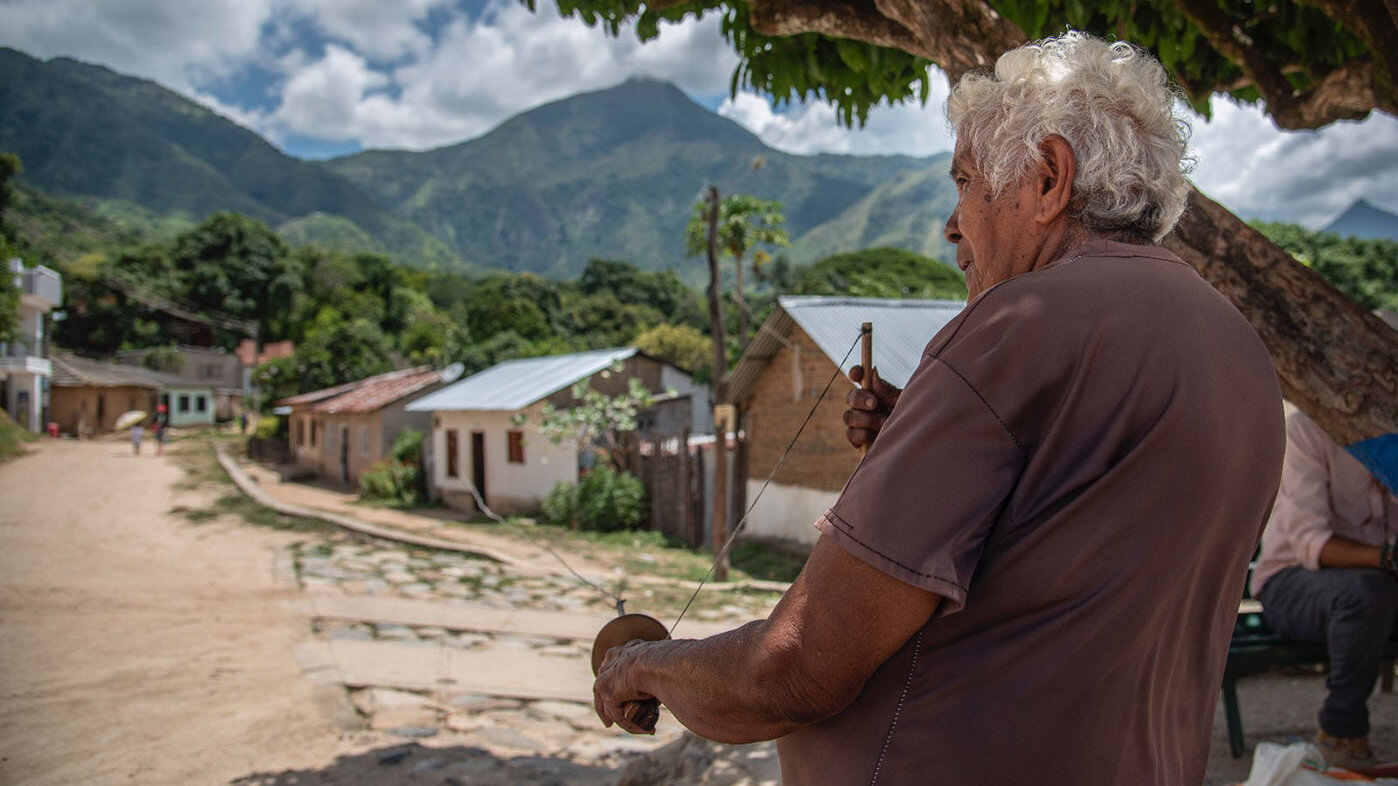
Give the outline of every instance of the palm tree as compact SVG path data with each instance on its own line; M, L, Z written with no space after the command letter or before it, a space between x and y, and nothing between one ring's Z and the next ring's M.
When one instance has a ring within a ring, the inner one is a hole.
M744 290L744 258L756 244L788 246L789 242L784 226L785 220L781 203L775 200L764 200L747 194L735 194L722 199L717 228L717 241L721 252L735 258L736 268L734 300L739 310L739 335L740 347L745 347L748 339L748 313ZM686 250L688 255L695 256L704 253L707 246L707 224L704 204L700 202L695 204L691 219L686 229ZM770 257L760 251L751 256L754 278L758 275L759 266Z

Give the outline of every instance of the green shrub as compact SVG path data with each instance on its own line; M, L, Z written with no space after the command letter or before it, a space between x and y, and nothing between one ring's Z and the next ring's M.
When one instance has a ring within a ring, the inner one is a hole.
M258 419L254 432L254 437L264 440L271 439L278 436L285 436L284 424L285 419L275 415L264 415Z
M408 429L399 434L390 450L389 460L402 467L394 471L399 473L401 490L411 490L416 500L425 500L428 495L426 474L423 470L423 444L426 434L422 431ZM408 475L408 468L413 472Z
M577 527L577 488L576 484L565 482L559 482L552 488L542 504L542 512L546 521L553 525L573 528Z
M422 446L424 438L424 432L416 430L408 429L399 434L390 450L390 460L418 466L422 464Z
M576 484L560 483L553 488L543 504L544 515L550 523L602 532L609 532L634 529L645 522L647 511L644 489L639 479L628 473L618 474L605 465L593 469Z
M421 500L422 473L418 467L398 461L388 460L375 463L370 469L361 474L359 481L361 499L378 500L407 505L415 504Z

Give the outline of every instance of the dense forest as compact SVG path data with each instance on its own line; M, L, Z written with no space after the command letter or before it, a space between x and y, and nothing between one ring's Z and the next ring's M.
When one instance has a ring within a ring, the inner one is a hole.
M64 275L65 303L53 330L57 346L78 354L103 358L119 350L189 344L230 348L247 335L264 342L291 339L296 354L261 366L255 376L267 392L266 401L407 365L463 363L468 374L507 359L631 344L705 377L711 352L703 293L683 283L673 271L649 272L630 261L592 258L576 280L555 280L524 272L442 273L400 266L381 255L345 253L312 246L290 246L261 221L234 213L216 213L197 225L165 236L130 229L117 220L87 212L80 205L19 187L6 178L0 180L0 244L29 263L51 265ZM831 256L809 266L798 266L771 246L775 256L753 271L741 298L732 296L733 259L723 260L730 277L725 305L730 363L740 355L739 323L755 331L781 293L914 298L965 298L960 272L934 259L901 249L879 248ZM1341 238L1286 224L1257 224L1259 228L1366 308L1398 308L1398 241Z

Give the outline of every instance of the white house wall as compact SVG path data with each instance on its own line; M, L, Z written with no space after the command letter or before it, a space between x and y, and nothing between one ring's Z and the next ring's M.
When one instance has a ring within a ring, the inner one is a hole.
M537 406L526 411L527 421L518 427L512 423L513 412L485 411L436 411L433 430L433 478L438 491L449 506L466 509L473 505L469 490L473 475L472 432L481 432L484 436L486 502L491 509L502 514L536 510L552 488L559 482L575 482L577 478L577 450L571 443L555 444L537 430L541 415ZM524 432L524 464L509 463L507 431L518 430ZM447 432L450 428L457 431L458 477L448 477Z
M749 479L747 483L747 499L752 500L763 494L749 516L744 532L755 537L786 540L812 545L818 540L819 532L814 525L836 500L839 493L773 483L762 493L762 481Z

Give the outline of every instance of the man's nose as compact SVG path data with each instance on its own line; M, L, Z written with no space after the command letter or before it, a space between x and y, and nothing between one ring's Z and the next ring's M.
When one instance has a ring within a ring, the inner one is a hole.
M959 229L958 221L959 217L959 207L951 213L944 226L944 237L950 243L958 245L962 237Z

